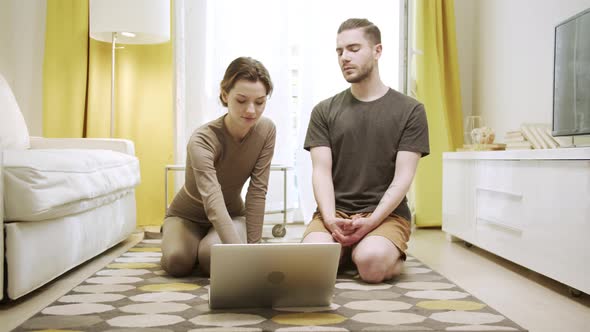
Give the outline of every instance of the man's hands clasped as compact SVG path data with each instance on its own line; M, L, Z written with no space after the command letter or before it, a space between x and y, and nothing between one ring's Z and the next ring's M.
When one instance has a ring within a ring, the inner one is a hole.
M330 220L326 220L325 223L332 236L337 242L341 243L343 247L351 246L357 243L374 228L374 223L370 218L355 214L349 219L335 217Z

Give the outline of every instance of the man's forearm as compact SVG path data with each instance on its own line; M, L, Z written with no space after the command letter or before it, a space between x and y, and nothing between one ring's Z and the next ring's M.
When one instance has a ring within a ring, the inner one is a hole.
M327 174L327 172L323 172L320 170L314 170L312 174L312 180L315 199L318 205L318 208L324 220L328 220L335 217L335 201L334 188L331 176L331 174Z
M378 205L372 214L371 217L376 226L378 225L397 208L402 201L406 194L410 186L405 186L402 184L397 184L393 181L384 194Z
M396 159L397 168L396 169L393 180L381 199L377 207L370 218L375 227L379 224L397 208L404 198L408 191L414 178L420 156L420 153L400 151Z

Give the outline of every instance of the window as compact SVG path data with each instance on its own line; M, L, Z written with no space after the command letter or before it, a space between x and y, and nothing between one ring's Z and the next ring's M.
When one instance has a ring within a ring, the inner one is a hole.
M197 126L220 116L226 111L218 101L219 83L228 64L238 56L249 56L261 61L269 71L275 87L272 97L267 104L264 116L271 118L277 127L277 141L273 163L294 166L295 172L289 172L288 188L289 206L293 208L302 207L301 214L296 214L293 219L309 221L315 206L311 184L311 163L309 155L302 147L311 111L315 104L349 87L339 69L335 50L336 32L341 22L351 17L368 18L380 28L382 35L383 55L379 63L381 77L385 84L399 91L400 84L400 6L401 0L366 0L362 1L340 0L305 1L289 0L210 0L200 4L181 0L175 2L177 15L181 14L185 21L177 20L176 27L185 31L181 41L177 38L176 43L184 43L185 47L177 47L177 60L183 55L186 66L177 67L185 76L185 83L179 83L177 77L177 88L185 88L186 110L177 107L177 115L186 119L185 140L179 139L177 151L182 151L190 134ZM271 174L268 205L282 207L282 173ZM191 109L190 105L202 105L196 109ZM196 91L188 87L202 87ZM186 156L179 156L181 164Z

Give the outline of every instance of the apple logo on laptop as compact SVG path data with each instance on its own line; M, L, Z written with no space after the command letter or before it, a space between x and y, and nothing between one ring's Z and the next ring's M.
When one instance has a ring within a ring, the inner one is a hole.
M277 271L273 271L268 274L267 279L271 284L278 284L284 281L285 277L285 275L283 272Z

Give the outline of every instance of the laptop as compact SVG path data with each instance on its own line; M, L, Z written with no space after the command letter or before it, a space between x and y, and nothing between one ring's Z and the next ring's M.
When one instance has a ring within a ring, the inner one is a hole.
M209 299L209 308L214 309L224 308L281 307L296 307L329 306L333 295L341 247L339 243L270 243L268 244L221 244L213 245L211 249L211 261Z

